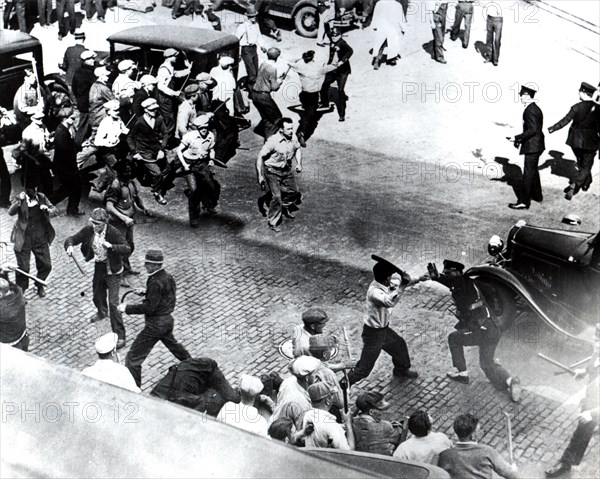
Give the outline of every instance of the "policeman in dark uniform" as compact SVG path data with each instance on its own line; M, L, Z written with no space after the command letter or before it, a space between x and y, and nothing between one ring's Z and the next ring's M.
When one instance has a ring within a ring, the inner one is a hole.
M573 465L579 465L585 453L594 431L599 421L600 383L600 363L599 359L600 341L600 323L596 325L594 347L594 353L592 357L592 361L587 368L584 368L575 370L575 379L580 379L589 375L589 382L586 390L586 394L581 404L581 412L578 417L578 425L572 436L570 441L559 462L554 466L546 471L546 477L556 477L566 472L570 471Z
M579 91L580 102L572 106L570 110L564 118L552 126L547 130L551 133L562 128L572 121L566 144L571 146L577 160L578 172L565 190L565 199L570 200L581 188L584 192L588 190L592 182L591 170L593 166L595 156L600 144L600 107L592 99L597 89L588 83L582 82Z
M123 303L118 306L119 311L129 314L145 314L145 324L144 328L135 339L126 358L126 365L140 388L141 382L142 364L150 353L157 342L160 341L172 352L175 357L181 361L191 358L187 350L173 336L174 320L171 314L175 308L176 298L176 286L174 278L163 269L164 256L162 250L156 249L151 249L146 252L145 261L145 267L148 273L148 277L145 298L140 304L131 304Z
M449 288L457 310L456 315L459 321L455 327L456 331L452 332L448 337L448 342L454 369L446 374L451 379L468 385L470 379L467 370L463 347L468 346L479 346L480 358L480 366L492 384L499 390L509 389L509 395L513 401L519 402L521 390L519 378L513 376L494 360L495 351L502 334L508 325L501 323L501 317L493 315L488 308L485 300L480 289L474 281L463 274L464 265L454 261L444 260L444 270L440 275L434 263L429 263L428 268L430 278Z
M518 193L518 202L507 205L512 209L528 209L530 205L531 200L541 202L543 198L538 166L540 157L545 148L544 135L542 130L543 124L543 114L541 110L534 99L536 93L535 89L521 85L520 96L521 102L525 107L523 114L523 132L512 139L516 148L520 147L520 154L525 156L524 161L523 179L521 189Z

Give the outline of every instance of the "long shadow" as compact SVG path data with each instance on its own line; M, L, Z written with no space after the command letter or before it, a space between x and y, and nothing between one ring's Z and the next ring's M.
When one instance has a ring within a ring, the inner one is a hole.
M475 49L481 56L484 60L487 60L491 55L491 54L490 50L485 42L481 41L476 41L475 44Z
M502 157L495 157L494 161L502 166L503 171L504 175L500 178L492 179L492 181L506 182L508 186L512 187L514 194L518 195L520 189L522 184L523 174L521 168L517 165L511 164L509 159Z
M546 160L543 164L539 166L539 170L550 168L551 174L555 176L562 177L569 179L573 178L577 173L576 162L572 160L568 160L564 158L564 155L561 151L551 150L548 153L551 158Z

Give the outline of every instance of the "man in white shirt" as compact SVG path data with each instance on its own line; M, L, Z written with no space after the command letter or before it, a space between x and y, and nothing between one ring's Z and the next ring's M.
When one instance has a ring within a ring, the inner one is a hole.
M239 384L241 399L241 403L228 402L224 405L217 416L217 419L223 422L247 431L263 436L267 437L268 425L267 420L259 413L258 409L254 407L256 396L263 390L264 386L260 379L254 376L243 374L240 379Z
M246 21L239 25L236 31L236 35L240 41L241 55L246 69L247 77L247 87L249 92L251 92L257 75L259 65L257 47L266 53L266 49L262 44L260 29L256 18L258 14L254 7L249 7L246 12Z
M322 334L325 325L329 320L327 313L323 310L319 308L310 308L302 313L302 318L303 324L299 324L294 327L292 341L294 358L305 355L309 356L310 339L313 335Z
M157 86L156 99L160 108L160 113L166 126L169 139L175 134L175 118L178 98L182 91L175 89L178 78L186 77L191 71L191 63L185 59L186 68L176 71L174 66L179 53L176 49L168 48L163 53L164 61L159 68L157 74Z
M393 456L404 460L410 460L434 465L438 465L439 454L443 451L452 447L452 441L445 434L438 432L431 432L431 418L427 412L420 410L412 414L409 419L408 426L409 431L413 434L413 437L400 444L393 454Z
M140 389L136 384L133 377L128 369L119 363L119 358L116 349L118 338L117 334L111 332L100 337L95 343L95 347L98 354L98 359L94 365L84 369L81 373L92 378L136 393L140 393Z
M234 113L234 94L236 87L236 81L232 69L233 64L235 63L233 58L226 56L224 56L219 59L219 65L211 69L209 73L211 77L215 80L217 85L213 90L213 100L219 100L225 103L227 108Z
M354 369L348 373L348 383L353 384L367 377L372 370L382 350L391 355L394 366L393 374L398 377L414 379L419 376L417 372L410 370L411 363L405 340L394 331L389 325L391 310L400 300L400 293L407 287L429 279L426 274L414 280L406 273L392 263L373 254L371 258L377 261L373 269L374 278L369 287L366 300L366 310L362 335L363 343L363 348L360 359Z
M333 392L327 384L323 382L316 382L308 387L308 392L312 402L313 408L307 411L304 415L302 422L303 428L306 428L309 423L313 423L314 429L312 434L305 438L305 443L306 447L330 448L344 450L354 450L354 439L351 422L346 415L346 431L336 420L335 416L328 412L331 406L333 399Z

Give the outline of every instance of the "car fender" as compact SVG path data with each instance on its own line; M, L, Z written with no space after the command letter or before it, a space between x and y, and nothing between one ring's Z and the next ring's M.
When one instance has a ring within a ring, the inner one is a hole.
M479 265L471 268L465 272L466 276L483 280L491 283L496 282L511 289L517 295L530 307L532 311L550 327L556 331L571 338L589 343L593 337L593 329L576 318L572 317L574 327L575 331L568 331L555 320L551 315L540 299L535 296L521 279L512 272L501 267L488 265Z

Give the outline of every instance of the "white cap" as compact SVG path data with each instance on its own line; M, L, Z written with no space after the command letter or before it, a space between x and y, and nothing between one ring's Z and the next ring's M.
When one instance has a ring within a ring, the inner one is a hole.
M245 392L246 394L255 396L259 394L264 388L262 381L257 377L246 374L243 374L240 379L239 383L239 387L241 392Z
M234 59L228 56L224 56L219 59L219 64L224 67L225 66L231 65L234 64Z
M204 115L199 115L192 121L193 125L199 128L202 127L208 127L210 118L208 115L202 114Z
M95 348L98 354L106 354L112 352L116 347L118 341L118 337L116 333L111 332L102 336L96 340L95 344Z
M106 67L102 66L97 68L94 71L94 75L97 77L105 76L109 76L110 74L109 70Z
M159 83L158 82L157 79L153 75L147 74L146 74L141 77L140 81L142 85L155 84Z
M120 104L118 100L109 100L109 101L103 104L103 107L108 110L119 110L120 106Z
M309 356L300 356L291 363L290 371L293 375L301 377L307 376L315 371L321 365L321 361L315 357Z
M135 64L132 60L128 59L127 59L120 61L118 64L118 69L121 73L128 70L134 66L135 66Z
M89 50L85 50L80 54L80 58L85 61L86 60L96 57L96 53L93 51Z

